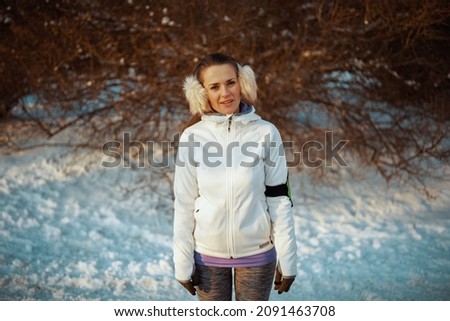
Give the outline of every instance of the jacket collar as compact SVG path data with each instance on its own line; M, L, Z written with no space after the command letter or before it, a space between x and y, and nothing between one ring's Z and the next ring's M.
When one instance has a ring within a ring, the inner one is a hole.
M241 100L240 107L240 112L236 113L231 116L233 120L245 124L249 122L254 121L261 119L262 118L258 115L256 113L255 107L246 103ZM230 116L218 113L207 113L202 115L202 120L215 123L218 125L222 123L226 123Z

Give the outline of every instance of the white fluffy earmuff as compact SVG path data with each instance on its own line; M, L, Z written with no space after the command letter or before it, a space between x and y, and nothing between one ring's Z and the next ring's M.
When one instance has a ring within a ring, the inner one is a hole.
M205 112L210 110L206 89L202 85L196 78L195 76L187 76L184 81L183 90L185 94L187 100L189 104L190 113L194 115L197 114L202 114Z
M241 91L241 95L246 102L252 105L256 104L257 96L257 86L254 72L250 66L246 65L242 67L242 66L238 64L239 71L238 74L238 80L240 85Z
M196 78L196 77L192 75L186 77L184 82L183 89L187 100L189 104L190 113L194 115L197 114L203 114L212 110L211 109L208 101L206 89L202 85ZM242 67L242 66L238 64L238 80L241 90L241 96L248 104L254 105L257 99L257 86L254 72L251 67L247 65Z

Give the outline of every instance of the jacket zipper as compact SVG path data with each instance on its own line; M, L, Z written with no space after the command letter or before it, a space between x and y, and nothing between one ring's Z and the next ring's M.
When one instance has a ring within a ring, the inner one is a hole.
M227 190L228 198L227 216L228 218L228 239L229 255L231 259L235 256L234 249L234 233L233 228L234 224L233 201L233 172L232 167L227 167L228 175L228 192ZM228 117L228 125L227 132L228 130L227 139L227 146L234 140L231 134L232 116ZM231 162L230 166L232 164L232 160Z

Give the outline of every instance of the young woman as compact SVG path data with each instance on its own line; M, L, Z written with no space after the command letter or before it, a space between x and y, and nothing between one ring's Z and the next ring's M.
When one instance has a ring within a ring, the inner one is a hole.
M200 300L231 300L234 286L235 300L268 300L275 274L275 288L280 294L288 291L296 275L297 259L297 248L288 185L288 171L280 134L276 127L256 114L254 105L257 97L257 87L253 70L248 66L242 66L231 57L223 54L210 54L202 59L191 76L186 77L184 89L193 117L180 137L174 181L174 252L175 278L193 295L198 294Z

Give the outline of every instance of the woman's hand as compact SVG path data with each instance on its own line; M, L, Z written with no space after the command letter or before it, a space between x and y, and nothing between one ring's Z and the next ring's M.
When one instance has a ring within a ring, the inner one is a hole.
M295 276L291 276L283 277L281 272L280 271L278 265L275 272L274 290L278 290L278 294L280 294L284 292L288 292L291 286L295 279Z
M196 295L196 291L195 286L197 286L199 284L199 280L197 275L198 274L194 272L193 276L192 276L191 280L185 281L179 281L180 284L184 287L185 287L188 292L192 295Z
M179 281L181 285L187 289L192 295L196 295L196 290L194 286L192 281Z

